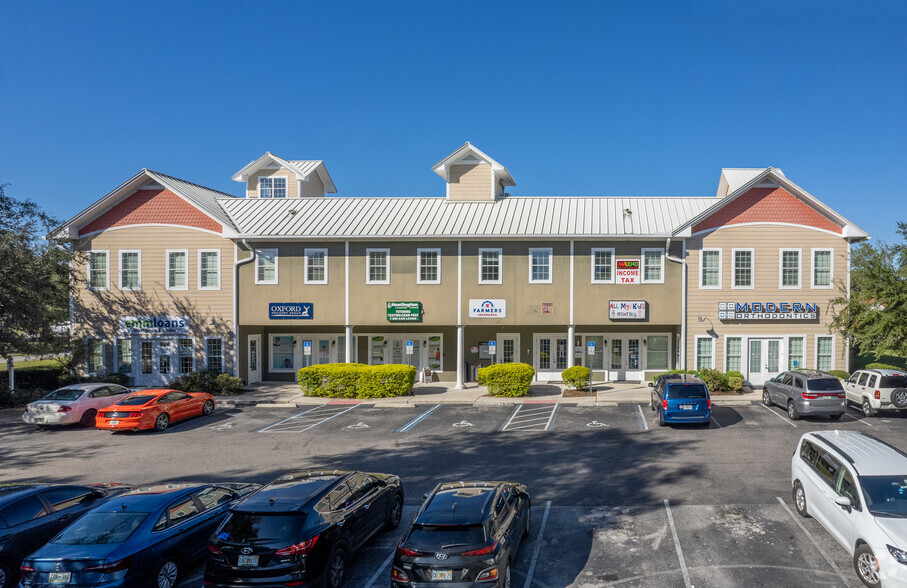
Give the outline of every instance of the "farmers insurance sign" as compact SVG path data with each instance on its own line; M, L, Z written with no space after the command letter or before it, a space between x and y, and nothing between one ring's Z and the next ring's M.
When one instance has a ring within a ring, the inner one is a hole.
M718 318L724 320L813 320L818 318L818 304L792 302L720 302L718 306Z
M506 299L469 299L469 317L474 318L504 318L506 315Z
M640 263L639 259L616 259L616 282L620 284L636 284L640 283Z
M183 316L125 316L120 318L120 333L127 335L149 335L180 334L189 334L190 330L190 322L189 317Z

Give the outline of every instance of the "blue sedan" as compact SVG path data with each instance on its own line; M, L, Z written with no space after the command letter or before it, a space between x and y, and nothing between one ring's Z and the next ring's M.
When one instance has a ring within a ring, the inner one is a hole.
M138 488L119 496L88 512L23 561L21 586L31 588L58 587L62 585L111 588L149 585L161 588L171 588L176 585L182 569L205 555L209 536L223 519L232 504L261 487L256 484L211 484L175 483Z

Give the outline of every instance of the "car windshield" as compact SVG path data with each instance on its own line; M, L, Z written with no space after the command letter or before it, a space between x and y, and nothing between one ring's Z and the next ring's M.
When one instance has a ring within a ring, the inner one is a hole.
M150 513L120 512L98 512L86 514L56 536L50 543L70 545L90 545L122 543L128 539L143 521L148 517Z
M483 525L430 525L416 524L413 529L406 544L414 548L425 550L437 550L451 547L480 545L485 542L485 534Z
M46 395L43 400L71 401L76 400L86 391L79 389L69 389L65 388L56 390Z
M130 396L123 399L116 403L116 405L125 406L136 406L145 404L156 397L154 396L138 395L140 396Z
M807 389L814 391L844 391L840 381L836 378L822 378L820 379L811 379L807 380Z
M897 476L864 476L860 478L862 485L868 509L875 516L884 517L907 518L907 476L899 475Z
M907 387L907 377L900 375L890 375L888 376L882 376L881 381L880 387L885 388L898 388Z
M666 398L681 399L707 398L707 391L705 386L701 384L693 384L679 385L675 384L668 387Z
M236 543L285 542L290 545L298 540L300 531L306 519L305 512L271 514L236 512L230 513L217 534L217 538L225 542Z

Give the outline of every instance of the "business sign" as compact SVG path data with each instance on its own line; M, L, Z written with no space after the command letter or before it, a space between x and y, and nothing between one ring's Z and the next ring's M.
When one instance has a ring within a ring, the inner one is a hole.
M647 301L615 301L609 301L609 319L647 319Z
M620 284L636 284L640 283L640 263L639 259L616 259L616 282Z
M125 316L120 318L120 333L127 335L161 335L190 334L190 321L189 317L183 316Z
M307 302L301 303L269 303L269 319L313 319L313 303Z
M474 318L504 318L506 315L506 300L502 299L469 299L469 317Z
M722 320L814 320L818 318L818 304L791 302L719 302L718 307L718 318Z
M422 306L421 302L387 302L387 320L390 322L421 322L422 318Z

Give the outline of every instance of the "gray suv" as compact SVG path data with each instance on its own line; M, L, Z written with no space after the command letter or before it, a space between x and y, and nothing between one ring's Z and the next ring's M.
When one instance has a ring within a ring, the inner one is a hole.
M790 371L783 372L765 383L763 390L763 402L768 408L774 404L786 408L790 420L796 420L803 416L812 416L825 415L835 420L840 418L846 407L845 392L839 379L828 373L817 371Z

